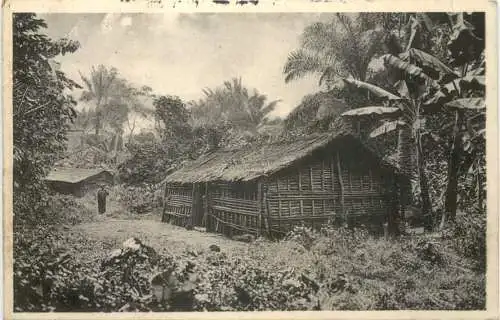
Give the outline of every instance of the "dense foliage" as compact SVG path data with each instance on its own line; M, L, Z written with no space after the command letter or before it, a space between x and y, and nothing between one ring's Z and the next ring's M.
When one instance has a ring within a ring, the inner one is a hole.
M14 191L14 214L18 219L35 217L40 206L45 206L45 193L41 179L46 175L65 148L66 133L69 125L76 115L73 108L77 102L66 92L79 86L67 77L59 69L55 59L58 55L72 53L78 49L79 43L66 39L54 40L40 33L46 26L44 21L36 18L34 14L14 14L13 19L13 141L14 146L13 163Z
M442 14L407 13L382 15L373 14L337 15L331 24L317 23L306 28L302 36L301 48L291 53L283 69L287 82L311 72L321 75L320 84L323 80L343 78L344 86L332 81L329 86L330 99L343 99L352 110L343 112L345 119L362 138L375 138L383 154L389 155L393 142L397 139L397 158L401 170L414 178L418 183L414 189L414 204L421 207L428 229L444 226L445 221L455 219L457 208L465 210L472 206L484 212L485 202L484 127L485 123L484 84L484 13L458 13ZM336 111L341 102L333 103L333 109L321 116L314 100L308 98L286 119L287 128L304 133L329 130L329 126L323 123L335 123ZM378 35L381 41L364 41L367 36L374 37ZM394 222L405 218L395 214ZM375 62L364 64L359 61ZM396 225L391 230L398 230ZM364 95L355 94L361 91Z

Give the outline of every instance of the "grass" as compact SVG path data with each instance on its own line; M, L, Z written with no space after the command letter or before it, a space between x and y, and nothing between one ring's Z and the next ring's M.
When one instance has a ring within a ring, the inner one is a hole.
M98 216L93 197L71 201L63 198L53 202L55 213L64 211L59 206L68 206L65 217L71 222L52 231L56 235L48 237L46 231L21 232L15 235L16 243L22 242L16 250L18 257L15 268L20 268L18 297L33 293L26 284L36 280L47 259L55 259L60 252L68 253L76 267L65 267L63 276L56 276L54 280L61 295L56 301L41 302L35 298L31 303L33 309L53 308L67 310L77 307L62 294L83 286L92 293L94 284L88 282L89 277L98 279L102 277L96 267L113 249L120 248L126 239L136 237L156 250L181 276L189 266L196 276L191 289L197 298L189 308L195 310L452 310L480 310L485 308L485 281L482 251L473 248L484 248L483 221L470 216L443 236L415 235L395 240L388 240L371 236L362 230L326 227L320 232L299 226L284 240L275 243L261 238L250 244L230 240L219 235L181 228L160 222L158 214L143 215L130 213L115 202L117 198L112 197L110 216ZM106 310L115 311L126 302L142 306L138 310L176 311L176 304L152 307L151 296L147 291L149 274L139 274L142 280L142 295L132 298L125 294L133 284L106 279L110 292L92 298L84 305L77 305L82 311L94 310L97 305L107 305ZM45 246L44 251L30 252L33 244ZM208 247L214 243L222 252L212 252ZM159 266L147 266L140 272L150 272ZM32 266L32 260L38 261L36 267Z
M66 238L72 240L68 245L76 256L87 261L102 258L109 251L120 246L126 238L137 237L163 255L173 256L180 261L193 260L205 275L205 281L212 284L199 292L209 293L220 292L209 304L214 311L229 306L238 310L252 310L239 305L235 307L232 301L234 297L234 287L242 279L248 279L247 287L255 287L260 296L268 294L272 302L272 295L282 287L269 279L246 278L248 270L270 274L275 278L300 279L304 275L316 282L321 288L317 298L322 310L389 310L394 309L429 310L460 310L483 309L485 305L485 282L484 273L475 271L473 261L460 255L454 248L452 241L424 235L413 236L399 240L386 240L370 236L361 230L331 229L321 233L304 228L297 228L292 236L280 242L272 242L261 238L250 244L233 241L218 235L189 230L156 221L138 220L109 220L104 223L90 223L76 226ZM218 244L223 254L215 258L208 248L210 244ZM293 309L296 305L286 306L275 301L280 308ZM263 304L263 311L270 305ZM251 308L260 308L252 303ZM191 257L194 251L197 258ZM213 259L218 261L212 266Z

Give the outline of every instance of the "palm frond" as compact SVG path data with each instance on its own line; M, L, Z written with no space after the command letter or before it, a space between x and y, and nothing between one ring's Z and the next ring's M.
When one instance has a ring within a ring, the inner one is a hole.
M311 54L301 49L298 49L290 53L285 64L283 71L285 75L285 82L288 83L299 78L300 78L309 73L317 73L323 71L324 64L322 60L316 55Z

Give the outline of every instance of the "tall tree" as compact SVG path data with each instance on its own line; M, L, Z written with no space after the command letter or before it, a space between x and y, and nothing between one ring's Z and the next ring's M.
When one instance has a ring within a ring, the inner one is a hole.
M456 214L457 206L458 182L466 153L464 140L474 144L486 132L479 127L479 131L472 128L471 115L467 115L467 110L473 110L481 112L485 117L484 90L475 90L467 88L467 84L474 82L484 87L484 45L484 13L469 14L467 20L464 13L456 13L450 19L449 30L452 34L447 45L450 52L452 65L460 70L461 80L451 83L452 87L448 86L448 90L455 92L457 100L451 102L447 105L454 108L455 118L453 128L453 135L448 164L448 172L444 213L442 225L446 219L454 221ZM478 194L479 207L482 208L482 199L480 190ZM468 130L463 130L464 126ZM478 185L478 190L482 187Z
M95 133L98 137L102 124L102 119L103 106L107 105L111 96L112 86L117 78L118 72L116 68L108 68L103 65L96 66L98 67L93 66L90 73L90 77L87 77L80 73L81 78L85 85L85 89L82 94L81 100L86 101L95 101Z
M372 13L344 14L339 13L328 23L319 22L312 24L305 29L301 37L300 48L290 53L284 67L285 81L289 82L309 74L319 75L319 84L328 83L336 79L349 76L362 81L367 80L370 61L383 51L383 40L395 22L393 14L376 14Z
M82 117L88 119L82 119L79 124L85 124L92 123L94 127L96 135L96 146L101 148L104 152L109 153L109 158L115 162L117 158L117 153L123 144L123 136L125 123L129 123L130 113L145 118L153 115L153 109L148 107L144 104L145 98L152 99L151 88L144 86L138 89L127 80L120 76L116 68L110 68L101 65L92 68L88 78L81 74L81 77L86 87L81 96L81 100L86 101L91 101L95 103L95 110L89 110L85 113L81 113ZM103 136L102 131L108 132Z
M13 157L14 199L14 213L19 214L25 211L36 210L35 203L42 200L42 191L41 179L45 176L59 156L66 148L66 134L70 123L76 115L74 108L76 101L65 91L80 88L78 84L68 78L58 67L58 63L54 60L57 56L75 52L79 46L77 42L66 39L54 40L46 36L43 31L47 26L44 20L37 18L35 14L20 13L13 15L13 139L14 153Z

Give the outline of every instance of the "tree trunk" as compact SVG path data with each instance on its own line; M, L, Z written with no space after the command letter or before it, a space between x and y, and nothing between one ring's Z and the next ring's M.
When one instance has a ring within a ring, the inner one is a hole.
M456 113L454 130L452 146L448 162L448 168L447 187L446 189L444 217L443 220L454 221L456 216L457 204L458 180L461 156L461 138L459 132L460 127L462 126L463 120L463 116L458 110Z
M412 164L411 132L411 128L404 126L400 126L398 130L398 134L397 157L401 172L405 175L410 177L412 173ZM389 220L389 231L394 235L399 235L401 230L401 226L404 225L406 199L407 199L409 190L404 184L398 181L399 192L398 199L398 210L394 212Z
M132 141L133 135L133 133L135 130L136 119L134 119L133 124L131 127L129 120L128 122L128 118L127 120L128 126L130 131L128 141L128 145L130 146Z
M100 128L100 116L99 112L96 112L96 116L95 129L95 133L97 137L99 136Z
M428 179L425 173L425 161L422 148L419 140L417 146L417 155L418 159L417 163L418 167L419 181L421 195L422 205L422 214L425 220L424 226L427 231L431 231L433 227L434 222L433 224L432 206L430 198L429 189ZM416 138L420 139L419 137Z

